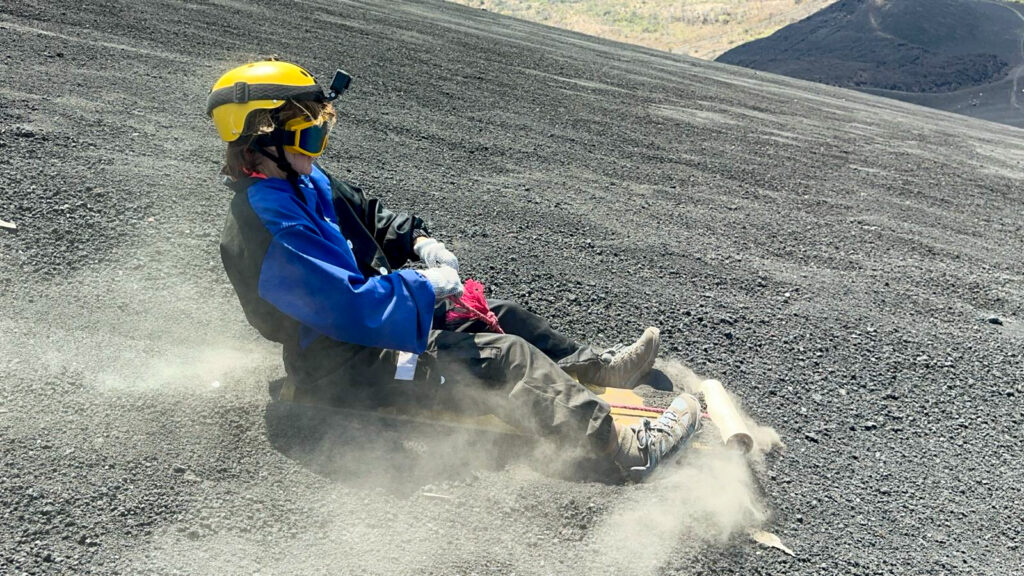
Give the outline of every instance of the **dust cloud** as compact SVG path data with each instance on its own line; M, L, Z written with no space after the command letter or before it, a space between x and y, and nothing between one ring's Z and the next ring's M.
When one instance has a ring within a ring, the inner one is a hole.
M248 446L282 478L203 479L203 456L181 454L197 472L190 510L127 553L127 563L142 570L175 565L195 574L320 573L331 566L347 573L379 573L384 565L394 573L468 573L483 565L498 567L488 573L549 574L556 570L531 563L538 553L565 562L559 572L602 574L656 574L767 520L769 511L758 495L754 471L762 454L779 443L773 430L748 422L758 447L747 458L712 442L713 430L645 484L625 486L581 480L563 460L567 453L533 438L399 418L385 419L358 412L270 402L263 423L248 420L254 404L264 404L266 382L281 375L279 351L250 333L230 292L211 294L197 282L184 281L173 271L147 276L86 269L67 281L39 288L48 296L11 313L10 324L33 338L7 344L8 351L22 356L31 344L50 370L75 370L87 384L83 397L137 395L146 414L101 414L113 445L117 439L167 439L166 417L170 416L179 428L172 434L205 452L229 454L232 446ZM597 512L580 520L579 537L566 542L550 535L550 525L563 516L557 507L574 501L594 501ZM678 389L693 389L700 378L680 363L658 363ZM49 307L45 302L76 300L91 303L75 313ZM242 412L214 399L196 400L194 392L234 396ZM469 395L463 407L479 413L489 405L486 398ZM220 422L227 416L244 423L237 430ZM252 446L252 439L265 434L268 445ZM194 423L183 414L201 412ZM258 495L259 503L240 495ZM283 456L262 456L268 450Z
M233 295L219 285L210 286L201 275L181 264L161 262L150 245L119 255L117 266L102 268L97 266L79 270L68 278L40 283L32 289L41 296L31 301L22 301L10 315L10 320L30 327L32 339L22 345L52 370L73 370L96 391L123 394L135 392L185 392L215 388L223 384L238 383L281 370L278 347L259 338L249 330ZM151 266L133 269L132 262L152 262Z
M594 574L659 574L668 566L685 563L698 555L704 547L724 543L734 536L763 525L769 517L769 510L759 494L755 473L762 465L764 454L783 445L773 428L758 425L741 409L736 397L730 394L754 439L754 449L746 455L726 447L717 437L711 424L683 452L677 465L657 470L647 483L631 487L626 498L617 502L594 533L588 572ZM660 360L657 366L673 383L676 390L695 392L702 379L681 362Z
M736 395L727 390L729 396L744 422L754 441L754 448L748 456L756 462L760 462L764 455L778 448L784 448L785 446L777 432L773 428L759 424L751 418L743 408L743 403ZM671 380L676 390L683 390L695 395L700 384L704 379L684 364L676 360L659 360L654 366Z
M287 403L271 403L267 410L267 436L274 449L298 464L282 491L273 480L208 485L196 512L161 531L133 562L134 567L175 565L195 574L316 573L461 574L654 574L683 569L709 547L718 547L768 520L769 510L757 491L756 470L763 452L776 444L770 428L759 429L755 453L746 455L724 448L710 426L675 461L662 466L646 484L624 485L574 477L565 451L531 437L491 433L480 427L452 426L419 420ZM678 390L698 379L681 364L665 364ZM238 525L221 525L219 518L232 518ZM250 494L258 499L251 501L228 494ZM477 398L464 407L480 409Z
M707 546L724 543L737 533L762 524L768 517L767 509L759 498L751 469L742 454L719 447L691 446L682 463L670 469L657 471L648 483L631 487L624 499L618 500L595 531L592 545L593 555L588 557L587 574L659 574L668 566L685 562L695 557Z

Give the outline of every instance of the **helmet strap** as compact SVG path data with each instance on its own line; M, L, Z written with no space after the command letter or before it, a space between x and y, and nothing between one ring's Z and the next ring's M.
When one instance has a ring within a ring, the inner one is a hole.
M258 152L275 163L279 170L284 173L298 196L305 202L305 197L298 183L299 175L288 161L284 151L285 131L280 126L278 111L274 110L271 117L276 127L271 133L257 139ZM270 152L269 147L273 146L276 154Z
M275 146L276 154L272 153L265 147L260 147L259 152L264 156L273 161L280 170L285 173L287 179L291 184L295 192L305 204L305 196L299 185L299 175L294 169L288 161L282 144L278 142Z
M298 175L297 173L288 161L282 143L271 144L276 152L272 152L265 146L259 146L258 152L275 163L276 166L286 175L289 180L297 179Z

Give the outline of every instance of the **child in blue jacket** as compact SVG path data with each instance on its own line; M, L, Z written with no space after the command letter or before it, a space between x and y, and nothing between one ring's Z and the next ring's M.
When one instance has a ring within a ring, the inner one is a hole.
M457 257L431 235L421 218L392 212L357 187L331 177L314 162L324 151L336 116L331 101L343 91L348 79L340 75L326 92L305 69L285 62L262 60L226 72L211 89L207 110L227 147L225 171L235 192L220 244L223 264L249 322L265 337L282 344L286 371L297 396L324 402L375 405L412 401L420 406L494 414L514 427L569 443L580 443L611 459L633 477L639 480L700 427L700 406L695 397L682 393L659 419L628 427L614 424L608 405L580 383L632 388L650 369L658 352L659 330L649 327L638 341L610 358L555 331L546 320L511 302L488 301L505 334L492 333L480 320L448 324L445 313L450 298L463 295ZM406 268L409 262L420 262L426 267Z

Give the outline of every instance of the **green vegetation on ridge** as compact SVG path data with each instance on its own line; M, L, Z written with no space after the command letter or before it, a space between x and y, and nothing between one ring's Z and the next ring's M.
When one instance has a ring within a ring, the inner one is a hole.
M813 14L837 0L449 0L457 3L519 18L614 40L637 44L671 52L688 54L699 58L712 59L734 46L766 36L791 23Z

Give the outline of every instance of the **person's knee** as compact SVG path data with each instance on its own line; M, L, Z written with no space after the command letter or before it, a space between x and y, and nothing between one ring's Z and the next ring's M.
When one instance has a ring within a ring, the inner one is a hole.
M509 319L522 317L526 312L525 308L516 302L503 300L496 300L494 301L489 301L489 306L491 310L497 317L499 321L504 318Z

